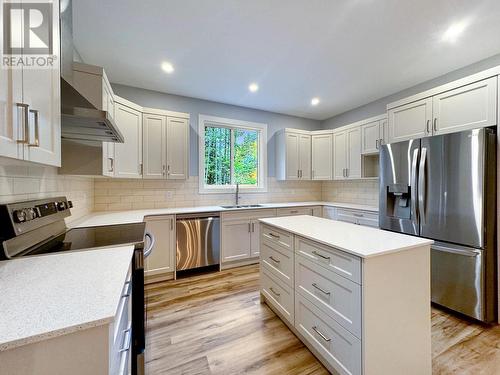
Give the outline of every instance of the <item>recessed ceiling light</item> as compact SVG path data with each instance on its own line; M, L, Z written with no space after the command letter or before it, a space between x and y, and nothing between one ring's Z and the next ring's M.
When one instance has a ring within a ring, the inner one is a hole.
M463 32L464 32L468 25L468 21L462 20L464 21L457 22L450 25L443 35L442 40L446 42L454 43Z
M319 98L315 97L311 99L311 104L312 106L316 106L318 105L320 101Z
M169 74L174 72L174 68L172 64L168 62L163 62L161 65L162 69L167 73L169 73Z
M253 93L258 91L259 89L259 87L257 83L251 83L248 87L249 91Z

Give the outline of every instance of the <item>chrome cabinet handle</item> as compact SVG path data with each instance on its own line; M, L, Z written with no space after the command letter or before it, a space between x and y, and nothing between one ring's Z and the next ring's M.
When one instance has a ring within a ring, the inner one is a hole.
M324 341L329 342L332 340L326 336L321 332L320 332L316 326L313 326L312 328Z
M297 210L293 210L289 212L292 214L295 214L299 212Z
M143 163L140 163L139 166L140 174L143 175Z
M376 143L376 149L379 149L379 141L377 138Z
M171 175L170 174L170 165L167 165L167 176Z
M34 124L35 128L35 139L34 143L28 143L28 146L31 147L39 147L40 143L39 136L39 111L37 110L31 110L30 108L29 112L32 113L33 113L35 122ZM29 138L29 133L28 135L28 140Z
M164 165L162 165L162 175L165 176L166 174L166 166Z
M273 262L280 263L280 260L276 259L272 256L270 256L269 259L271 259Z
M313 254L322 258L326 260L330 260L332 258L323 255L315 251L312 251Z
M433 125L433 129L435 133L437 130L437 118L434 118Z
M271 292L277 296L280 296L280 293L276 292L273 288L274 287L270 287L269 289Z
M16 103L16 106L23 109L23 130L23 139L17 140L17 143L23 144L27 144L29 143L28 139L29 135L29 105L22 103Z
M108 168L108 172L114 172L114 159L110 157L108 157L108 159L110 162L110 167Z
M364 215L362 214L353 213L353 216L358 217L364 217Z
M119 352L125 352L129 350L131 345L131 336L130 338L131 327L126 328L123 332L125 335L129 335L128 339L126 341L125 346L120 349Z
M273 233L268 233L268 235L274 238L279 239L280 237L280 236Z
M170 222L170 229L173 230L174 228L173 221L174 221L171 217Z
M297 170L297 178L300 178L300 170Z
M251 231L252 233L256 230L254 230L254 224L256 223L252 222L251 225Z
M430 120L427 120L426 125L426 131L428 135L430 132Z
M248 233L252 232L251 231L251 224L249 221L248 226Z
M332 293L330 292L325 290L320 287L315 283L312 283L312 286L321 292L327 295L329 295Z

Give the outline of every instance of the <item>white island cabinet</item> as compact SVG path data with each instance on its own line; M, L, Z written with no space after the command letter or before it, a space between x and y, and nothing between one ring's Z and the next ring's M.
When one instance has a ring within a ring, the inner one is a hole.
M430 247L432 241L342 222L308 216L293 216L261 219L261 301L266 302L332 373L347 375L384 375L401 374L430 375L432 371L431 362L430 260Z

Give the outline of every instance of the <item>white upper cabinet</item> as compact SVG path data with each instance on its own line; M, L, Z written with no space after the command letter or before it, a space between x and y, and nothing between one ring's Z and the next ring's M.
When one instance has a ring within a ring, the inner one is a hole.
M148 179L161 179L166 177L166 153L167 149L166 144L166 131L167 117L162 115L143 113L143 120L143 178Z
M389 143L404 141L410 139L425 137L431 134L432 108L432 97L431 97L388 110L388 121L389 133L388 137Z
M381 140L383 137L382 132L381 121L373 121L368 123L361 126L361 145L362 143L361 152L364 154L378 153Z
M334 132L333 137L333 179L346 179L346 173L347 157L346 153L347 139L346 131L342 131L338 132Z
M299 161L300 179L311 179L311 136L309 135L301 134L299 137Z
M48 165L61 166L61 126L60 103L60 65L56 62L60 60L59 1L53 0L52 25L52 53L55 57L56 63L50 68L46 67L41 68L31 67L8 69L1 68L0 73L0 156L4 156ZM23 34L22 24L20 22L18 30L10 30L10 37L21 39ZM0 42L3 51L4 38ZM25 48L21 55L25 54Z
M332 134L313 134L311 138L312 148L312 169L311 174L313 180L332 180L332 165L333 161L332 148Z
M440 94L433 97L433 135L448 133L477 128L497 125L497 76L449 91Z
M115 99L115 122L124 137L125 143L115 143L115 169L114 176L125 178L142 178L142 124L142 115L141 108L126 100L116 96Z
M166 149L167 179L187 179L189 175L189 120L185 118L168 117L166 127L166 139L167 147Z
M357 179L361 178L361 131L360 126L349 129L347 132L347 178Z
M277 133L276 138L276 175L278 180L292 180L311 179L311 137L310 132L301 130L291 129L284 129Z

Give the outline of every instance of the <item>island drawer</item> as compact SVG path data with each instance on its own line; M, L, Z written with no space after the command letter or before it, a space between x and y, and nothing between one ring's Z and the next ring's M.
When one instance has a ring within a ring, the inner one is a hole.
M361 341L346 330L333 319L319 309L302 296L297 293L295 299L295 316L296 322L295 326L298 331L311 346L318 351L339 374L348 375L361 375L362 360L361 353Z
M355 335L356 337L361 338L361 286L313 262L301 255L297 255L295 262L295 290L313 303L328 315L333 318L341 325Z
M297 236L295 237L295 245L296 253L302 255L306 258L332 271L361 285L361 259L358 257L334 248L320 244L310 240Z
M266 267L262 267L260 280L261 282L261 292L265 297L268 303L270 304L279 311L284 319L285 319L293 325L294 323L294 290L289 286L284 285L267 270Z
M266 240L261 243L260 256L262 266L267 267L271 273L288 285L293 287L294 261L294 255L293 251L289 251L284 249L279 246L270 247Z
M264 224L260 224L262 225L261 230L261 234L264 241L268 241L271 245L272 244L278 245L286 249L293 250L293 235L284 231L278 229Z

